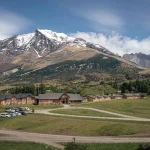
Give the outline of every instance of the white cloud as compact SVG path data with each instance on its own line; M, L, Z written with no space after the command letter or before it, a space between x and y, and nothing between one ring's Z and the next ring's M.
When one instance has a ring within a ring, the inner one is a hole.
M32 24L29 20L22 16L16 13L8 11L0 10L0 40L2 40L11 36L18 33L27 27Z
M80 10L77 12L78 16L79 16L89 21L89 22L93 28L97 31L106 32L106 33L110 32L109 33L113 31L122 31L123 29L124 24L124 20L118 15L119 14L114 11L115 10L103 9L105 10L101 9L97 9L99 10L93 9L94 10L90 9L86 9L88 10Z
M99 44L103 46L113 52L117 54L122 55L126 53L137 53L141 52L146 54L150 54L150 37L148 38L142 39L144 40L133 39L129 37L125 36L123 36L115 32L112 32L112 34L107 36L108 35L103 34L99 34L91 32L92 33L78 32L74 34L72 34L72 35L77 38L78 37L85 39L86 41L96 43L94 44Z

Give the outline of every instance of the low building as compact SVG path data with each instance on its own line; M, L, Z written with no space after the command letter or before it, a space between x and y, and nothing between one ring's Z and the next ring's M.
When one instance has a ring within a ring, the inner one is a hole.
M18 103L23 104L31 104L35 103L35 98L32 94L28 93L23 93L25 94L21 94L20 98L20 102L19 100Z
M84 100L83 99L80 94L67 94L69 97L69 102L72 103L80 103Z
M93 96L89 95L91 96L87 96L87 101L90 102L96 102L100 101L111 100L111 97L109 95L105 95L101 96L99 95Z
M104 100L111 100L111 96L107 95L103 95Z
M135 94L129 93L125 93L123 96L124 99L136 99L141 98L140 94L138 93L133 93Z
M5 103L5 95L0 95L0 105L4 105Z
M83 98L78 94L61 93L49 93L47 94L39 94L37 102L37 104L66 104L75 103L79 103L83 101Z
M95 102L96 100L96 96L89 95L88 97L87 95L87 101L90 102Z
M123 95L119 94L112 94L111 99L123 99Z
M95 96L97 97L98 101L103 101L104 99L104 97L100 95Z
M83 101L81 102L88 102L87 97L82 97Z
M33 95L29 93L21 93L23 94L19 94L5 95L0 95L0 104L3 105L7 105L22 104L33 104L35 101L35 99Z

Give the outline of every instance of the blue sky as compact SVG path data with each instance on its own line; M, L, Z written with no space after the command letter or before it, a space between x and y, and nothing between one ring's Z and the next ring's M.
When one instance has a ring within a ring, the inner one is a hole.
M110 36L118 35L119 41L127 39L134 40L138 42L142 42L149 39L150 33L150 0L0 0L0 39L3 39L12 35L17 34L32 32L37 28L53 30L57 32L63 32L68 34L72 34L75 36L79 35L82 37L86 38L85 34L92 35L88 33L96 34L95 38L99 38L100 34L104 36L109 40ZM105 46L109 48L111 45L107 46L108 44L104 43L100 41ZM149 45L146 43L144 47Z

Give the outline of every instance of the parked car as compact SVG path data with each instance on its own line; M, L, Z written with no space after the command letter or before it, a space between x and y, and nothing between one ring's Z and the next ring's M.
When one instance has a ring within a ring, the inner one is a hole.
M15 112L21 111L20 110L20 108L14 108L12 109L16 111Z
M6 113L2 113L1 112L0 117L4 118L9 117L11 117L11 115Z
M21 107L19 108L23 111L28 111L31 110L27 107Z
M28 114L24 112L20 112L22 116L23 115L26 116Z
M15 112L15 110L11 108L10 109L6 109L5 111L10 113L11 111L11 113L14 112Z
M15 117L16 115L16 113L10 113L8 114L12 116L10 117Z
M16 116L20 116L23 115L19 112L15 112Z

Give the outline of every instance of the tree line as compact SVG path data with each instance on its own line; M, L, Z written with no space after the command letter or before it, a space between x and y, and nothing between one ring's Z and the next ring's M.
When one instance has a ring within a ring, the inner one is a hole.
M30 93L34 95L35 96L39 95L40 94L45 94L46 92L46 88L44 84L37 85L29 84L29 85L15 86L17 87L6 89L2 92L5 93L15 94L26 93Z
M150 79L146 79L148 80L138 80L122 83L124 84L121 84L120 88L123 94L124 93L129 93L127 92L131 93L133 92L134 93L145 93L149 95L150 95Z
M69 85L66 87L62 89L56 86L51 86L45 87L45 85L41 83L40 85L36 85L32 84L26 85L17 86L12 88L6 89L0 92L7 94L8 93L12 94L27 93L31 93L35 96L39 95L40 94L44 94L47 92L45 91L52 92L61 92L65 93L64 92L77 94L86 95L90 93L95 95L96 94L100 94L100 92L105 91L106 91L105 94L108 93L114 93L118 90L121 90L122 93L144 93L148 95L150 95L150 79L145 79L147 80L138 80L126 82L119 84L117 81L109 83L105 83L103 80L100 84L101 85L93 86L88 86L86 85L81 87L80 85L77 86Z

